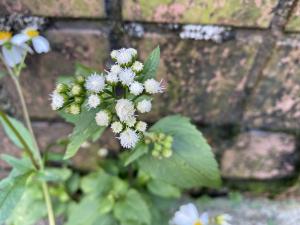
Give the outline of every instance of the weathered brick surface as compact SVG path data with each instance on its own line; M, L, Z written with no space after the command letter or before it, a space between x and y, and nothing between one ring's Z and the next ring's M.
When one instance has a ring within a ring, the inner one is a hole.
M98 17L100 18L105 17L105 9L104 0L1 0L0 5L0 15L7 14L15 12L24 13L29 13L35 15L43 16L60 17Z
M264 70L260 81L255 88L253 93L249 100L248 106L245 113L244 120L248 126L269 128L274 129L300 129L300 100L299 96L300 90L300 72L299 59L300 49L289 44L300 44L300 38L292 38L278 42L278 47L274 50L272 58Z
M143 39L138 39L126 38L126 45L136 47L139 51L143 59L158 45L160 45L161 51L161 62L158 77L165 80L167 89L163 95L159 95L155 101L154 110L146 116L148 120L154 121L165 115L177 113L192 117L193 121L208 123L219 124L235 122L238 123L240 118L241 113L239 108L234 106L235 102L234 99L239 98L235 94L243 88L246 76L251 65L257 49L260 43L261 37L256 35L250 36L237 34L237 40L220 44L208 43L190 40L183 40L177 37L147 33Z
M106 34L99 30L61 29L63 30L49 30L46 35L50 42L52 47L52 51L44 55L33 55L28 57L27 68L22 75L21 83L24 88L25 96L29 108L30 116L37 118L52 118L58 115L50 109L49 95L53 90L58 77L64 75L73 75L75 68L75 63L79 62L97 69L102 70L106 58L109 54L109 48ZM14 103L18 103L16 92L14 86L9 77L5 77L5 87L8 91Z
M167 0L159 1L137 0L127 0L123 2L123 17L127 20L140 21L180 23L191 23L214 24L224 24L238 26L247 26L268 27L270 21L272 17L272 8L276 6L277 0L252 1L232 0L213 1L209 0L197 0L187 1L177 0L173 1Z
M290 176L294 174L298 156L296 150L296 141L293 136L283 133L277 133L257 131L250 131L245 133L241 133L237 138L224 149L224 154L222 158L221 167L222 175L227 178L248 179L266 179L281 178L286 176Z

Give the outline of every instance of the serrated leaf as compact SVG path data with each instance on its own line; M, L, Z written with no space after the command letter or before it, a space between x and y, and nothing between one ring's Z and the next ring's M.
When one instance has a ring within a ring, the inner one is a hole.
M132 189L127 192L127 193L126 197L124 199L120 199L119 201L115 203L114 211L114 215L117 220L123 225L132 224L146 225L150 225L151 223L151 218L150 211L147 204L142 197L136 190Z
M68 116L64 115L67 121L70 122L74 123L75 125L74 129L69 139L70 141L67 147L66 154L65 152L64 159L68 159L75 155L76 153L79 149L82 144L83 143L90 138L96 133L100 133L104 131L105 127L100 127L96 124L95 120L96 110L83 110L81 114L77 115L76 117L72 116Z
M26 186L26 184L29 174L24 174L17 176L9 177L1 181L0 184L0 224L4 222L10 215L20 200L25 190Z
M131 163L135 161L148 152L148 150L149 150L147 145L143 144L139 144L136 148L131 151L125 160L125 161L124 165L127 166Z
M149 56L146 60L144 64L143 75L144 78L143 79L144 81L148 79L155 78L158 69L160 58L160 50L159 46L158 46L151 52Z
M174 140L172 148L173 150L173 154L170 158L158 160L149 154L139 159L139 166L146 172L155 178L182 188L188 188L204 186L207 187L218 187L220 184L220 177L217 163L212 152L210 147L200 132L196 128L195 126L191 124L188 118L177 116L169 116L158 121L150 130L156 132L163 132L169 135L172 135Z
M148 190L152 193L158 196L168 198L179 198L181 195L181 190L176 187L167 183L158 180L154 180L152 179L147 185Z

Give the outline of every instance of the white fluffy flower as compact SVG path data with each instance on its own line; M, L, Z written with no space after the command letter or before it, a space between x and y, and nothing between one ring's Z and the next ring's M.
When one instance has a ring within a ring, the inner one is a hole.
M99 106L101 102L100 97L98 95L94 94L93 94L88 97L88 101L87 104L89 108L95 108Z
M144 84L146 92L150 94L162 93L164 88L161 84L161 82L159 82L153 79L149 79L147 80L146 80Z
M117 102L115 109L116 109L116 112L120 120L120 121L124 122L130 120L134 115L135 111L134 104L130 101L126 99L119 99Z
M137 50L133 48L129 48L128 47L127 52L131 54L132 57L136 57L137 55Z
M102 91L104 89L105 85L105 80L103 76L96 73L95 73L91 75L86 79L86 81L85 85L86 89L92 92L98 93Z
M33 45L34 50L38 53L46 53L50 51L50 45L48 41L45 37L42 36L41 37L37 28L37 27L32 26L34 27L29 27L25 29L19 34L14 35L11 40L12 43L19 46L23 44L29 40L31 40Z
M121 133L119 138L121 143L122 147L127 148L134 148L137 143L139 139L139 137L137 133L133 130L129 128L126 129L126 130Z
M131 68L132 68L132 70L138 73L142 71L144 66L141 62L137 61L135 61Z
M117 59L118 51L116 50L111 51L111 55L110 53L112 59L116 59L115 60Z
M139 102L138 102L137 106L137 110L141 113L146 113L151 111L152 105L151 100L147 100L145 99L143 100Z
M117 74L119 74L121 72L122 68L118 65L113 65L111 68L110 72Z
M135 81L136 82L134 82L131 84L129 90L130 88L130 93L137 96L138 95L142 93L144 89L143 84L140 83Z
M63 107L63 106L65 102L65 100L63 96L58 93L59 92L54 91L50 96L51 96L51 101L52 99L51 106L53 110L57 110Z
M135 125L136 130L141 132L145 132L147 128L147 123L142 121L138 121L140 122L137 122L136 127Z
M179 210L179 211L176 212L173 218L170 222L170 225L208 225L209 223L209 218L207 213L204 213L200 215L197 209L194 204L189 203L189 204L181 206Z
M108 126L110 122L110 114L109 116L108 112L104 111L99 111L96 115L95 119L97 124L97 125L102 126Z
M126 69L122 69L122 70L119 74L119 78L122 84L125 85L129 86L134 80L135 77L135 73L130 69L128 68L124 68Z
M217 225L231 225L230 221L232 220L232 216L231 216L228 214L223 214L216 216L215 221Z
M111 125L111 128L114 134L115 133L119 133L123 130L123 126L121 122L115 121L117 122L113 122Z
M136 122L136 118L134 116L125 121L126 125L129 127L134 127L134 126Z
M115 73L109 72L106 76L106 81L113 84L118 82L118 75Z
M117 51L119 52L116 55L116 59L118 64L123 65L129 64L132 60L133 56L132 58L132 54L129 50L128 52L128 49L123 48Z

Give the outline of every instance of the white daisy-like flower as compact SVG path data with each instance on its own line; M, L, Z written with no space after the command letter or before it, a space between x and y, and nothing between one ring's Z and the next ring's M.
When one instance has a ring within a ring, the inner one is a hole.
M2 45L10 40L12 36L12 32L6 31L0 31L0 45Z
M145 132L147 128L147 123L142 121L138 121L140 122L137 122L136 127L135 125L136 130L141 132Z
M98 95L94 94L93 94L89 96L88 99L87 104L89 108L95 108L99 106L101 102L100 97Z
M129 68L124 68L126 69L122 69L122 70L119 74L119 79L123 85L127 85L128 86L133 82L135 77L135 73Z
M108 112L103 110L101 111L100 111L97 113L95 118L97 125L102 126L108 126L110 122L110 116Z
M131 68L132 68L133 71L137 73L141 72L142 71L144 66L141 62L137 61L135 61Z
M65 100L63 96L61 95L56 91L55 91L50 95L51 97L51 107L53 110L57 110L63 107L63 106L65 102Z
M146 92L150 94L162 93L164 88L161 84L163 82L159 82L154 79L149 79L147 80L146 80L144 84Z
M119 52L116 55L116 59L118 64L123 65L129 64L132 60L133 56L132 58L132 53L126 49L124 48L121 49L117 51Z
M116 121L111 124L111 128L113 132L114 133L118 134L119 133L123 130L123 126L121 122L117 121Z
M145 99L143 100L139 102L138 102L137 106L137 110L141 113L146 113L151 111L152 105L151 100L147 100Z
M126 130L120 133L120 137L119 137L122 147L127 148L134 148L137 143L139 139L139 137L137 133L133 130L129 128L126 129Z
M180 207L179 211L176 212L173 218L170 222L170 225L208 225L209 223L209 218L207 213L204 213L200 215L197 209L194 204L189 203Z
M133 117L134 117L135 110L133 102L130 101L126 99L119 99L117 102L116 107L115 105L116 112L120 120L120 121L124 122L129 120Z
M215 221L217 225L231 225L232 216L228 214L222 214L217 216L216 215Z
M105 87L105 80L103 76L96 73L95 73L91 75L86 79L85 86L85 88L89 91L97 93L101 92Z
M40 54L41 53L46 53L50 51L50 45L48 41L45 37L41 36L37 28L38 27L33 26L25 29L19 34L14 35L11 40L12 43L16 45L21 45L25 43L30 40L32 41L33 47L36 52Z
M111 55L110 53L112 59L116 60L117 59L118 51L116 50L111 51Z
M119 74L120 73L122 69L119 65L116 64L112 66L110 72L117 74Z
M5 62L9 67L13 67L17 65L22 62L23 58L26 53L26 51L25 46L20 46L12 45L9 49L7 46L3 46L2 49L2 54Z
M132 117L127 120L125 122L128 127L134 127L136 122L136 118L134 117Z
M106 81L112 84L117 83L119 79L118 80L118 75L115 73L110 72L106 75L105 79L106 77Z
M142 93L144 89L143 84L136 81L131 84L129 89L131 94L136 95L136 96L141 94Z

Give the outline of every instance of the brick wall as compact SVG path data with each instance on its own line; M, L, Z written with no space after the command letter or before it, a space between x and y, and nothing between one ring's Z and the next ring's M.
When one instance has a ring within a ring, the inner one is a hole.
M42 56L32 56L27 62L28 66L22 80L34 127L42 147L46 147L56 139L67 135L71 129L50 108L47 100L58 76L72 74L74 63L78 61L98 69L106 69L110 50L123 46L137 47L143 59L156 45L160 44L162 57L159 76L168 82L168 90L161 99L157 99L155 109L146 119L152 123L166 114L179 113L191 117L207 137L218 157L224 179L241 181L258 180L268 181L293 179L299 169L298 132L300 128L300 33L300 3L296 0L194 0L190 1L172 0L153 1L145 0L69 0L1 0L0 5L0 15L16 12L25 12L50 18L50 25L46 32L52 46L52 52ZM103 139L89 150L83 149L74 160L75 166L84 169L92 169L97 161L97 149L101 146L117 151L118 147L108 132ZM5 77L0 88L0 101L13 113L19 116L19 107L14 89L9 79ZM9 142L0 130L0 146L1 152L19 153ZM6 168L6 164L0 164L2 170ZM84 157L89 159L80 160Z

